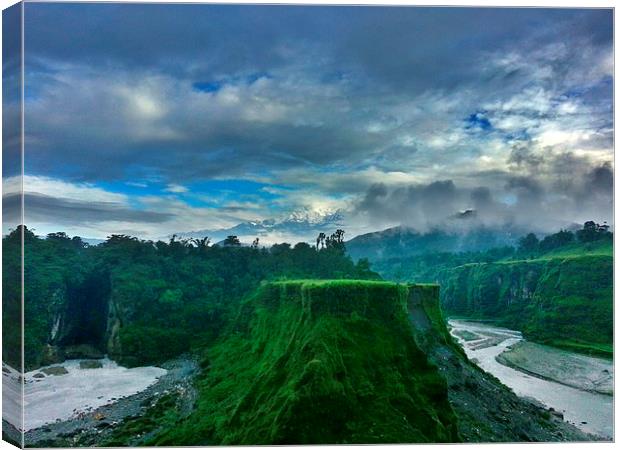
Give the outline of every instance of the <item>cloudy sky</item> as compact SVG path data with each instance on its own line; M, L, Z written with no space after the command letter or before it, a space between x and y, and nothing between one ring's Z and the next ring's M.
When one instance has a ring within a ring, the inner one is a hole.
M519 226L545 232L590 219L612 222L613 146L612 90L613 86L612 10L353 7L82 4L27 3L25 7L25 149L26 223L42 234L58 230L101 239L112 233L126 233L149 239L194 230L226 228L245 221L280 220L293 213L317 215L339 212L348 237L401 224L424 230L437 226ZM5 186L18 188L16 173L5 170Z

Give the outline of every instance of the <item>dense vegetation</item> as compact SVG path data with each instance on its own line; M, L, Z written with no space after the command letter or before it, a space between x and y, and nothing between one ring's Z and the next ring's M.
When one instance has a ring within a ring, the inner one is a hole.
M519 239L517 247L503 247L480 252L427 254L411 258L380 260L373 263L373 268L386 278L398 281L437 282L442 286L441 298L444 309L449 315L462 317L494 320L503 325L521 330L531 340L579 351L608 356L612 355L613 327L613 254L612 235L606 226L587 221L583 227L575 232L563 230L540 239L533 232Z
M356 265L345 255L341 239L319 250L301 242L297 245L281 244L270 248L242 247L237 245L207 246L208 240L192 240L161 242L142 241L125 235L113 235L104 243L91 248L78 237L70 238L63 233L52 234L43 239L24 229L25 264L25 350L26 366L30 368L62 359L62 350L71 345L90 344L127 365L156 363L212 341L236 314L240 300L264 280L295 278L343 278L372 279L377 277L363 260ZM19 271L20 229L3 238L5 288L3 300L7 305L19 305L19 287L8 279ZM19 310L6 308L5 323L20 323ZM19 353L6 352L7 362L18 365ZM7 342L19 342L19 330L13 327Z
M450 442L458 441L456 419L448 402L445 380L417 344L406 315L407 287L384 282L340 281L294 281L265 284L244 303L239 328L211 350L203 365L208 368L198 387L200 393L196 410L191 416L151 443L161 445L236 444L276 444Z
M2 351L3 361L7 362L16 368L21 367L21 319L22 315L21 286L21 236L16 231L3 239L2 266Z
M438 282L440 273L446 269L452 268L471 263L488 263L500 261L516 261L536 259L546 259L558 257L575 257L585 255L600 255L613 256L613 236L606 225L600 225L593 222L586 222L583 228L575 232L564 230L546 236L541 240L532 232L515 241L515 245L507 245L475 251L436 251L428 252L425 246L418 247L417 251L409 250L403 254L420 252L414 256L383 257L371 259L373 269L386 279L397 281L414 282ZM349 241L347 248L351 247Z
M193 411L179 415L174 398L164 394L144 416L127 418L105 445L123 446L140 430L142 443L153 445L367 443L542 439L528 415L516 426L505 427L503 411L519 402L472 365L448 334L439 306L437 285L404 286L380 280L365 258L355 263L346 253L342 231L317 237L316 246L282 244L262 249L257 241L244 247L234 235L214 246L207 240L142 241L126 235L114 235L95 247L59 232L40 238L24 227L4 237L4 360L19 367L19 328L9 326L21 321L19 284L21 237L23 232L25 253L25 358L27 370L69 357L96 357L104 352L126 366L157 364L190 351L200 362L201 372L195 383L197 392ZM454 316L490 319L523 331L532 340L592 353L611 355L613 331L612 236L606 227L589 222L576 233L564 230L541 239L528 233L516 245L459 253L427 253L408 258L380 260L374 264L384 276L401 281L440 282L444 312ZM536 423L555 429L537 410L531 413ZM484 387L485 401L477 399ZM480 411L469 411L474 403Z
M101 245L89 246L78 237L70 238L63 233L53 233L43 239L24 228L26 306L25 361L28 368L63 360L63 349L74 345L87 344L127 365L156 363L213 341L231 321L242 298L265 280L304 278L339 278L378 279L367 260L361 258L356 265L346 254L341 230L330 236L319 236L316 246L282 244L260 249L258 241L244 248L233 235L219 245L209 245L208 239L161 242L142 241L125 235L112 235ZM403 258L373 260L373 268L385 278L396 281L441 283L444 308L451 315L495 319L522 330L532 339L556 345L607 353L611 348L612 284L612 235L606 226L588 222L577 232L562 230L541 239L531 233L518 240L518 247L507 246L472 252L451 253L431 252ZM19 366L19 329L13 325L21 321L19 295L20 233L18 228L3 239L4 322L6 333L3 347L6 361ZM438 245L438 236L435 232L427 241Z
M445 271L442 278L443 292L442 297L444 307L449 314L464 317L493 319L506 326L521 330L530 340L586 352L611 356L613 349L613 258L608 256L590 255L575 257L565 257L480 264L469 264Z

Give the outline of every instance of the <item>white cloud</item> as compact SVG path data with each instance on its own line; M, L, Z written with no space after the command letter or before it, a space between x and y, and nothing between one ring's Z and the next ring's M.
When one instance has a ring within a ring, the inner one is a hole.
M72 183L57 179L41 176L25 175L23 178L23 184L24 192L41 194L53 197L73 200L84 201L117 203L123 205L127 204L128 199L127 195L107 191L90 183ZM15 176L3 180L3 186L4 192L19 192L21 189L21 177Z
M172 193L184 193L188 192L188 188L178 184L168 184L164 191Z

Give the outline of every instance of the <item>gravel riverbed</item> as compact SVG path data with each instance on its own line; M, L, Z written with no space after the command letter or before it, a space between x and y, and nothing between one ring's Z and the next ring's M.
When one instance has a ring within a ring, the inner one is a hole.
M166 373L153 384L138 393L120 398L113 398L108 404L95 408L88 408L66 420L62 420L29 430L25 434L25 445L33 447L97 446L107 441L124 420L144 415L150 406L156 403L158 399L170 394L174 396L180 406L179 408L187 413L192 410L196 394L191 382L198 371L198 365L194 360L186 358L179 358L162 364L161 368L166 369Z

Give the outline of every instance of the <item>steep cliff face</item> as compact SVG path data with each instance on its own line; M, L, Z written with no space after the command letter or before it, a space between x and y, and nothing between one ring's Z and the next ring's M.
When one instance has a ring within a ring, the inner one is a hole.
M407 317L408 287L391 283L352 281L298 281L266 284L245 304L239 318L237 331L210 352L209 367L206 377L199 384L200 396L196 412L176 429L159 438L156 444L277 444L447 442L460 441L456 418L448 401L446 382L419 345Z
M92 272L83 278L65 283L46 298L46 303L40 302L35 309L26 295L26 326L31 325L35 330L41 330L36 334L31 334L32 339L27 343L26 367L31 368L60 362L67 358L99 358L108 352L108 322L111 317L110 308L109 274L102 272Z
M442 293L442 305L449 315L493 319L507 326L521 330L529 338L556 345L591 351L595 353L610 353L613 336L613 258L609 256L594 255L586 256L466 265L444 271L441 275Z
M439 301L439 285L410 285L408 291L407 313L416 341L432 363L436 365L447 383L449 402L458 419L458 429L460 437L466 442L569 441L593 439L571 425L533 404L516 396L509 388L468 360L462 348L454 340L446 327Z

